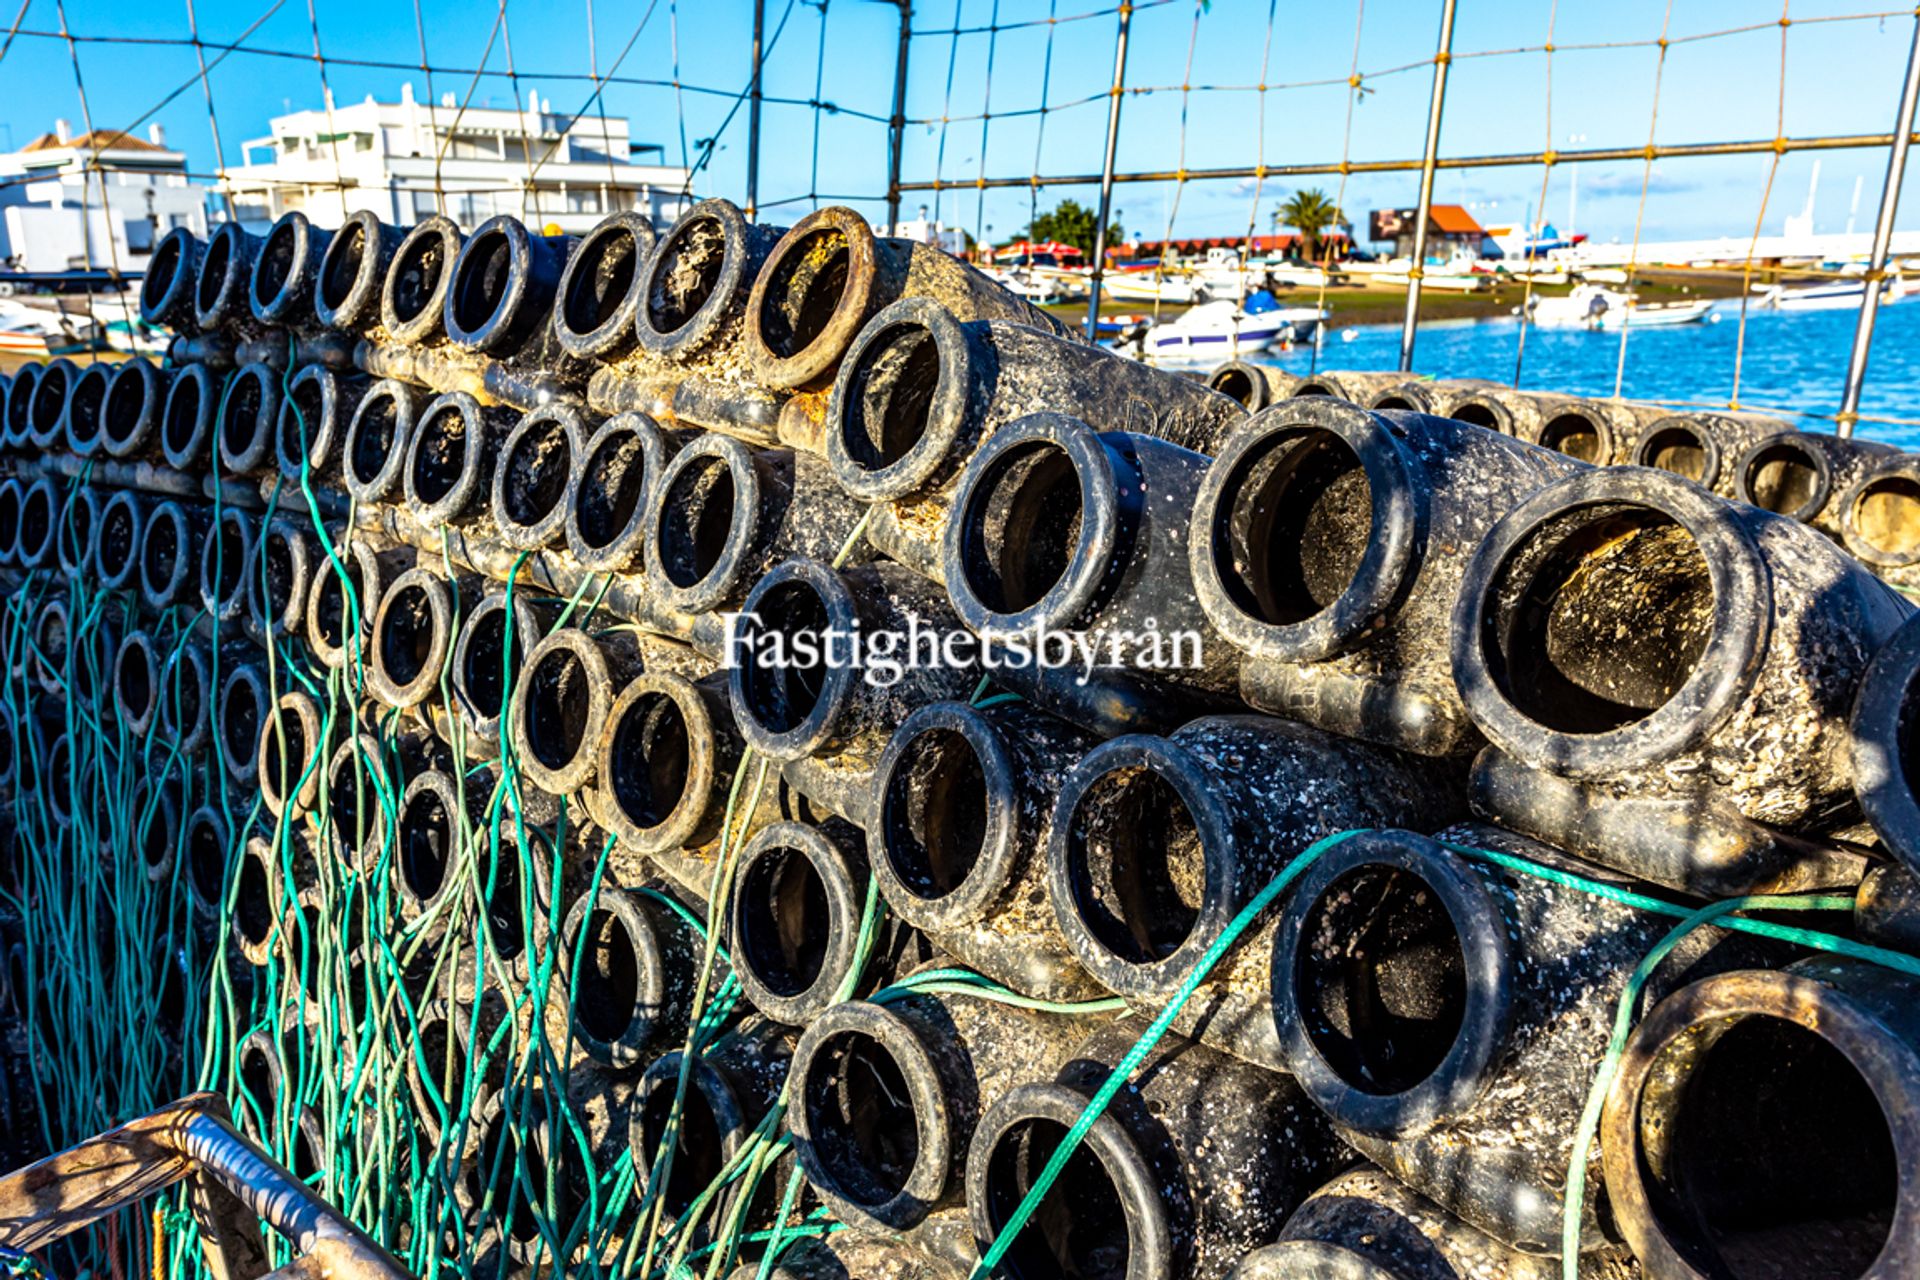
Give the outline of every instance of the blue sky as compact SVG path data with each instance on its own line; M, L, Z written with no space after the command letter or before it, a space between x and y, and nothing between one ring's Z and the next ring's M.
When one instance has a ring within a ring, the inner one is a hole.
M1782 98L1780 5L1759 0L1460 0L1443 153L1474 154L1647 142L1662 28L1671 39L1654 137L1664 143L1772 136L1781 110L1787 135L1888 131L1914 29L1911 14L1826 23L1814 19L1860 12L1860 0L1792 0ZM1439 0L1370 0L1358 25L1358 64L1366 90L1345 143L1359 9L1352 0L1217 0L1208 8L1173 0L1136 11L1127 94L1118 164L1124 170L1404 157L1421 149ZM435 92L467 94L471 68L487 57L474 102L508 103L508 43L521 97L535 89L564 114L583 108L591 91L590 45L603 74L629 44L619 76L663 82L688 86L610 84L604 102L675 159L718 134L712 161L695 182L700 194L743 195L748 113L732 111L749 73L750 0L508 0L501 32L497 0L418 0ZM1115 34L1106 0L928 0L914 9L905 170L909 180L1098 171ZM807 210L816 191L879 214L898 23L894 5L873 0L767 0L769 96L832 102L840 111L768 104L760 190L770 221ZM426 92L414 7L382 0L227 0L197 0L193 11L209 44L247 39L209 75L213 109L229 163L274 113L320 103L315 26L337 100L396 97L404 79ZM215 167L207 99L190 46L82 40L76 48L94 125L119 128L151 112L201 172ZM1770 159L1752 156L1659 163L1643 213L1645 238L1749 233L1759 215ZM30 0L0 67L0 145L23 143L60 117L83 118L58 0ZM1123 185L1115 200L1130 233L1199 235L1268 230L1270 210L1299 183L1278 181ZM65 28L79 36L181 41L188 33L188 0L65 0ZM1534 166L1441 173L1435 198L1468 205L1487 224L1522 220L1540 196L1542 171ZM1577 228L1601 239L1631 238L1640 204L1641 163L1580 167ZM1859 179L1858 227L1870 227L1885 156L1856 150L1821 156L1815 227L1843 230ZM1001 240L1026 226L1033 194L942 192L937 204L944 219ZM1763 222L1770 232L1805 203L1815 158L1799 153L1781 161ZM1413 175L1353 177L1343 199L1351 214L1414 200ZM1566 224L1571 168L1562 166L1547 185L1546 217ZM1920 177L1910 182L1900 225L1920 228ZM1091 190L1057 185L1037 193L1041 209L1064 196L1091 199ZM1684 39L1750 24L1761 29L1712 39ZM1338 176L1304 181L1335 192ZM907 212L935 197L909 194Z

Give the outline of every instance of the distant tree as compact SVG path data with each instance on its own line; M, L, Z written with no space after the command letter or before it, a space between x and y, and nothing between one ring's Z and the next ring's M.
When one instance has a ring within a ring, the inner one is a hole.
M1314 188L1297 191L1276 210L1276 217L1299 232L1304 257L1310 261L1320 261L1325 231L1345 225L1347 220L1341 210L1323 190Z
M1095 248L1097 224L1096 211L1085 207L1071 199L1064 199L1051 211L1036 215L1027 233L1029 239L1036 242L1055 241L1076 246L1089 255ZM1108 226L1107 245L1113 246L1122 242L1125 232L1116 220Z

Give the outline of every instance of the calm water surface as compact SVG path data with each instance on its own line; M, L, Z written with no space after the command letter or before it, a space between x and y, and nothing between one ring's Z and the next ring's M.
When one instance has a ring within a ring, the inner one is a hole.
M1791 313L1749 311L1739 396L1743 406L1829 415L1837 410L1857 316L1853 310ZM1630 398L1727 403L1732 393L1739 328L1737 303L1721 303L1719 322L1628 331L1622 390ZM1920 449L1920 298L1881 309L1862 404L1859 435ZM1589 395L1611 395L1620 355L1620 333L1527 329L1520 387ZM1415 350L1415 372L1440 377L1481 377L1512 383L1522 334L1517 320L1422 324ZM1398 326L1366 326L1349 343L1332 331L1319 354L1319 368L1392 369L1398 361ZM1313 368L1314 352L1304 349L1260 357L1298 374ZM1866 421L1875 414L1913 421L1913 426ZM1829 429L1816 421L1808 429Z

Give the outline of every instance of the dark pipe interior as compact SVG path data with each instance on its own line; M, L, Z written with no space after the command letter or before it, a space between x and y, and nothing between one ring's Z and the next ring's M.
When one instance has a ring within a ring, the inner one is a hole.
M82 562L91 544L95 507L77 494L69 503L59 530L60 539L59 548L62 560L67 564L77 565Z
M403 324L416 320L434 304L441 277L450 259L448 237L441 235L421 235L412 238L391 266L391 298L395 318Z
M261 700L259 685L252 681L238 681L229 687L229 694L224 700L222 719L223 748L229 761L250 761L258 750L260 724L266 712Z
M1450 416L1457 421L1493 430L1499 430L1501 425L1500 417L1490 405L1480 402L1470 401L1457 406Z
M662 246L657 262L651 269L649 295L644 301L653 331L664 334L677 331L705 306L717 285L726 250L726 231L718 218L704 217L682 223Z
M563 424L554 418L544 418L532 429L519 434L512 451L504 462L507 474L503 488L506 513L510 520L523 527L535 525L557 510L565 497L573 466L570 437Z
M411 686L425 671L434 651L439 622L434 612L428 589L417 582L407 584L391 594L383 609L385 614L378 639L381 664L387 677L398 687Z
M202 413L202 387L199 380L183 374L174 381L166 406L163 428L163 443L167 451L176 455L184 454L192 444Z
M271 625L279 623L295 605L295 598L301 585L298 575L300 567L296 558L294 539L281 529L270 527L262 536L261 553L263 560L267 622Z
M1690 426L1674 425L1662 429L1651 436L1642 450L1642 464L1680 475L1690 480L1701 481L1705 478L1707 447L1699 432Z
M282 407L279 417L280 435L279 453L285 460L296 463L310 457L313 443L318 437L322 428L325 399L321 378L296 379Z
M1102 946L1130 964L1150 964L1171 956L1188 938L1198 920L1206 879L1204 850L1198 825L1174 786L1156 770L1133 765L1104 774L1087 787L1073 809L1068 834L1069 871L1077 915Z
M171 235L163 237L151 258L143 278L141 290L141 304L143 311L151 313L162 303L182 266L181 238Z
M357 748L337 756L333 764L327 790L328 815L336 838L348 850L359 851L368 845L380 818L380 805L376 794L378 782L374 775L379 766L377 761L368 759L363 751Z
M1421 406L1417 405L1409 398L1399 395L1388 395L1378 399L1372 404L1373 409L1384 410L1421 411Z
M828 670L823 639L832 622L826 604L812 587L799 580L786 580L763 594L756 609L762 620L749 635L777 634L783 638L785 655L795 657L795 637L812 636L821 659L809 664L795 661L767 667L749 657L741 668L745 708L756 724L773 733L787 733L800 726L817 707L825 687Z
M241 1047L237 1068L242 1095L238 1109L243 1123L258 1124L264 1129L270 1129L274 1122L277 1103L275 1084L277 1074L266 1044L250 1037Z
M213 544L208 553L214 571L215 601L221 604L231 601L243 587L248 547L248 533L241 515L223 517L215 531Z
M484 911L491 946L503 961L511 962L527 950L528 941L526 929L527 913L525 909L519 859L504 851L491 865L491 871L483 873Z
M1604 733L1639 721L1666 703L1692 675L1712 634L1715 601L1707 561L1687 531L1668 517L1643 507L1590 508L1550 553L1538 559L1527 582L1512 582L1513 560L1498 575L1489 599L1515 601L1488 639L1488 669L1513 705L1536 722L1560 733Z
M306 1123L296 1123L291 1138L291 1155L289 1169L298 1180L316 1187L327 1166L324 1147Z
M904 1073L891 1051L878 1038L851 1028L825 1037L809 1062L802 1086L814 1153L842 1194L863 1205L881 1205L903 1192L921 1151L919 1126Z
M645 693L630 702L612 729L612 776L608 781L615 801L629 821L649 830L664 824L685 799L693 748L687 722L678 704L665 693Z
M202 816L200 820L191 823L187 835L187 870L194 890L203 902L217 907L221 905L227 856L224 831L219 825ZM264 886L258 890L259 899L264 901Z
M1318 397L1325 398L1341 398L1341 394L1328 385L1311 381L1306 381L1296 385L1290 395L1294 398Z
M660 560L671 583L684 589L696 586L713 572L723 557L734 522L737 496L732 471L724 458L704 455L678 470L659 507Z
M455 490L467 466L468 424L465 415L456 403L443 403L434 411L429 413L416 429L419 435L413 454L413 477L414 489L420 500L428 504L440 503Z
M32 562L44 554L53 529L53 501L50 491L40 486L28 489L22 505L18 546L22 562Z
M849 388L841 441L853 463L876 472L901 461L925 436L941 374L938 347L930 331L917 325L901 325L862 351Z
M48 775L54 784L47 790L47 799L56 815L63 818L71 816L71 802L79 788L79 779L74 776L70 736L62 734L53 743L49 753Z
M1395 867L1361 866L1341 875L1313 904L1304 922L1292 979L1309 1038L1333 1071L1351 1087L1374 1096L1400 1093L1423 1082L1439 1067L1456 1043L1464 1018L1467 994L1464 951L1453 920L1430 885L1416 874Z
M509 634L506 609L497 607L480 614L470 623L463 657L462 683L468 703L479 717L489 720L497 719L507 707L516 673L527 657L525 652L508 653Z
M11 716L0 716L0 780L13 778L16 756L15 722Z
M1820 472L1804 446L1783 439L1761 449L1749 462L1744 482L1748 500L1763 509L1782 514L1790 514L1800 511L1811 503L1818 489Z
M1920 554L1920 479L1896 474L1872 480L1863 489L1857 502L1854 517L1857 532L1872 547L1885 555L1906 556Z
M821 978L832 926L826 888L814 863L800 849L769 847L745 871L739 892L737 958L769 990L782 997L798 996L810 989Z
M1601 461L1601 432L1595 423L1583 414L1573 413L1562 413L1549 418L1542 426L1539 442L1545 447L1585 462L1596 463Z
M260 307L268 307L280 296L293 272L296 260L297 236L294 222L282 220L272 228L261 248L253 276L254 300Z
M1292 625L1306 621L1333 604L1351 586L1372 537L1372 491L1359 455L1335 433L1317 429L1279 440L1249 454L1228 477L1210 534L1215 569L1231 600L1242 612L1267 624Z
M24 437L31 425L31 405L36 394L40 374L38 365L26 365L16 374L6 397L7 432L17 437Z
M16 485L0 485L0 557L16 550L20 536L22 509L22 489ZM102 564L103 576L107 573L106 565Z
M576 980L573 1013L587 1033L603 1043L615 1042L626 1033L635 1019L640 994L639 981L641 940L635 938L621 917L608 910L596 909L588 914L581 970Z
M371 484L378 478L387 464L397 439L400 414L397 394L389 390L379 390L368 395L359 408L351 457L349 461L355 480L363 485Z
M149 869L159 868L167 864L175 849L179 834L172 820L169 809L161 802L161 792L155 790L148 793L148 802L143 805L139 837L143 863ZM9 734L0 734L0 741L5 741L9 757L0 767L0 776L11 770L11 738Z
M357 280L367 251L368 238L363 222L350 221L330 242L324 257L318 287L320 299L329 310L337 309L346 303Z
M202 669L196 664L183 658L168 668L162 693L163 705L168 706L173 733L182 738L188 737L198 727L203 716L205 701Z
M282 705L272 716L265 740L266 745L265 760L260 776L261 785L269 790L279 799L284 800L295 792L308 765L313 745L308 740L304 721L295 708Z
M445 882L453 840L453 825L445 802L437 788L423 786L406 801L399 816L399 870L414 897L422 903L430 901L439 893Z
M619 307L632 290L641 262L637 238L629 227L615 223L606 226L582 242L575 253L566 293L562 300L563 318L569 332L579 335L594 333L610 322Z
M121 705L133 719L143 718L152 708L155 689L155 676L150 648L141 644L129 644L123 647L119 656L117 679L117 691Z
M96 555L96 565L101 578L112 580L121 577L132 563L136 548L137 518L135 509L128 501L111 502L103 513ZM0 546L5 545L8 520L4 510L5 499L0 497Z
M514 268L513 246L507 232L497 227L482 232L469 242L459 263L452 288L453 318L460 331L473 334L491 321L504 303Z
M465 1090L467 1050L454 1035L449 1013L443 1005L423 1012L418 1025L420 1048L418 1055L410 1060L411 1067L433 1086L450 1117L458 1117ZM420 1118L424 1123L437 1128L440 1122L439 1116L430 1103L421 1107ZM419 1064L423 1061L428 1065L422 1073Z
M1081 535L1083 507L1079 474L1066 450L1051 442L1035 441L1008 450L993 462L969 496L964 513L962 572L975 599L996 614L1015 614L1031 608L1061 581L1072 561Z
M186 1008L185 978L181 962L173 951L163 949L155 959L155 1015L157 1024L170 1039L176 1037L183 1024Z
M41 611L35 636L35 645L41 662L49 669L57 673L63 671L66 665L69 640L67 617L64 609L49 608Z
M147 404L148 383L144 378L128 374L113 378L108 389L100 421L103 436L110 442L121 445L132 438Z
M262 860L263 853L260 846L251 846L241 860L235 905L236 924L241 935L247 942L257 946L265 942L270 935L275 921L277 904L272 899L272 880ZM217 890L211 901L220 903Z
M843 304L852 263L846 235L838 228L822 227L787 247L774 267L764 296L759 331L768 348L778 357L790 358L807 349L822 333Z
M677 1218L684 1213L697 1195L718 1177L726 1158L723 1143L724 1136L712 1104L699 1086L687 1090L678 1120L678 1130L664 1203L665 1212ZM668 1075L651 1078L641 1100L640 1149L635 1152L635 1169L650 1169L665 1136L674 1093L674 1076Z
M312 602L312 617L321 640L332 649L340 649L348 642L348 598L339 570L330 559L319 567L320 583ZM347 580L351 586L356 604L354 633L358 633L357 619L365 608L366 600L361 564L358 557L349 554L342 557Z
M73 440L78 444L87 444L99 436L101 411L110 381L106 366L96 364L89 366L76 380L71 391L69 420Z
M928 900L946 897L962 885L973 871L984 844L989 816L989 800L984 772L978 754L963 734L942 727L916 735L905 748L887 782L882 815L883 853L897 878L915 895Z
M68 395L71 377L67 368L59 363L45 366L35 390L31 407L33 426L37 432L50 433L57 427Z
M1247 371L1237 368L1226 368L1217 372L1210 381L1212 388L1230 397L1244 406L1251 407L1257 389L1253 378Z
M156 512L156 517L149 521L142 546L143 574L147 581L162 588L174 581L180 572L180 558L183 549L179 526L175 519L162 516Z
M546 768L559 771L574 763L587 748L586 731L591 699L588 667L572 649L558 644L542 655L529 674L526 701L526 734L532 755Z
M597 550L609 546L628 528L644 496L647 477L644 451L639 434L622 430L603 439L585 460L578 491L575 518L579 534L587 546Z
M249 372L238 376L225 398L222 417L222 441L227 454L238 456L253 444L260 424L263 402L260 378Z
M1834 1044L1793 1021L1757 1015L1725 1021L1705 1031L1715 1039L1696 1057L1674 1062L1678 1080L1668 1106L1667 1157L1657 1170L1640 1165L1655 1214L1669 1240L1702 1273L1731 1280L1847 1280L1865 1273L1885 1246L1900 1192L1900 1161L1883 1107L1858 1069ZM1677 1044L1665 1056L1677 1061Z
M202 258L196 296L198 308L203 312L210 312L219 300L226 277L231 267L231 249L232 239L229 234L216 234L209 240Z
M1116 1186L1095 1152L1082 1144L1074 1151L1029 1223L1020 1231L1000 1267L1011 1280L1124 1280L1129 1273L1130 1245L1127 1214ZM1006 1130L991 1150L985 1182L988 1218L997 1229L1007 1222L1038 1180L1068 1130L1057 1122L1037 1117L1023 1120Z

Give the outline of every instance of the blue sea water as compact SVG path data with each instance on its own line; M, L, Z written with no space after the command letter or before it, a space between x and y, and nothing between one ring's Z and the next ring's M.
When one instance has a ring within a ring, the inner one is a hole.
M1795 313L1749 310L1739 396L1742 407L1830 415L1838 410L1857 314L1851 309ZM1739 302L1721 302L1718 322L1628 331L1622 391L1628 398L1726 405L1733 391ZM1862 402L1858 436L1920 449L1920 299L1885 307L1880 312ZM1620 333L1527 329L1520 387L1601 396L1612 394L1620 351ZM1513 381L1522 330L1517 320L1423 322L1415 345L1416 374ZM1399 326L1373 325L1358 328L1352 341L1342 341L1337 318L1318 356L1320 369L1395 369L1399 346ZM1301 374L1313 367L1314 352L1304 347L1291 352L1270 352L1259 359ZM1914 423L1906 426L1868 420L1877 414ZM1830 430L1831 424L1811 421L1808 430Z

